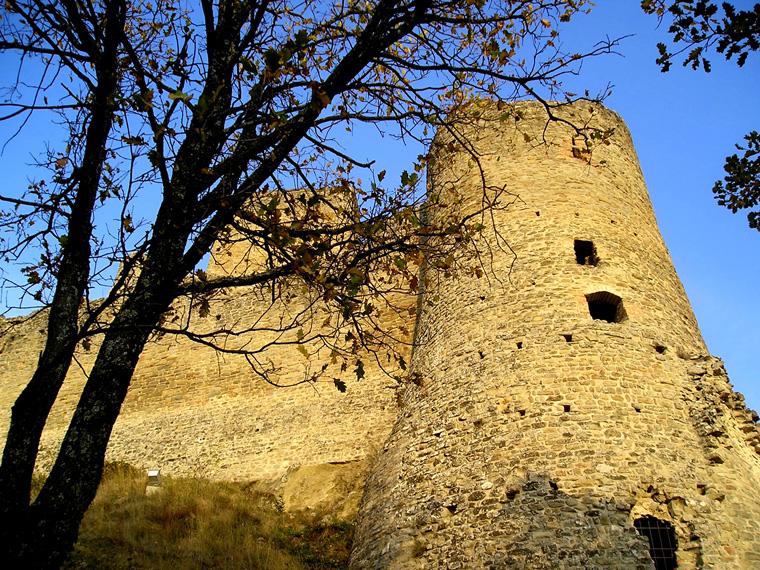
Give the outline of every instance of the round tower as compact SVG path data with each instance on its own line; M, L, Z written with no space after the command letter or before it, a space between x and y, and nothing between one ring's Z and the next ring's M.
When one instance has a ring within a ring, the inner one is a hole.
M550 121L540 105L524 103L500 110L488 103L474 103L470 110L474 119L462 134L474 152L466 152L439 135L429 170L430 201L440 204L432 217L474 213L495 202L483 215L484 231L475 244L459 251L458 268L448 277L424 268L412 368L414 383L405 391L399 417L367 483L356 534L351 568L743 568L760 567L760 442L754 416L731 389L720 362L709 355L658 228L628 130L618 116L598 105L583 102L558 109L559 121ZM574 127L594 127L583 137Z

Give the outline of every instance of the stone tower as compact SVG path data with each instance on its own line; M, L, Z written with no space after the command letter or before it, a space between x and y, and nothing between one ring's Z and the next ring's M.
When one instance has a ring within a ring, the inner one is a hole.
M501 191L500 204L510 204L483 218L486 228L475 249L460 252L463 266L482 264L483 273L463 270L448 278L425 272L411 368L417 381L406 390L399 417L367 483L358 523L351 568L674 568L759 568L760 564L760 441L754 417L730 386L720 361L709 355L658 228L629 133L619 116L599 106L584 103L562 108L559 116L576 126L591 125L610 138L591 147L566 122L547 123L545 111L535 104L518 104L503 113L486 104L473 104L474 121L463 134L477 153L456 150L440 135L429 174L430 193L441 205L436 215L475 212Z

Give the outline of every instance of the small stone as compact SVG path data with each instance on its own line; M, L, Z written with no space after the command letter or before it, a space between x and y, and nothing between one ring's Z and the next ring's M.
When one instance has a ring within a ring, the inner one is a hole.
M486 490L493 488L493 483L489 481L485 481L481 483L481 489Z

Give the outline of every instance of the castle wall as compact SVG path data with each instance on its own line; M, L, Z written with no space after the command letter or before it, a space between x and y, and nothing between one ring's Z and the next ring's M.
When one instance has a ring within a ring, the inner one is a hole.
M387 436L397 412L397 383L380 368L393 371L393 365L362 350L350 359L348 369L340 371L340 361L332 358L332 347L347 348L343 338L348 329L337 327L335 311L299 284L285 280L277 285L274 297L271 288L235 288L213 298L203 318L196 307L187 323L189 299L179 299L166 317L166 325L203 334L226 329L246 334L205 337L230 351L266 349L253 356L261 369L268 370L269 380L288 387L273 387L256 374L242 355L220 352L181 335L168 334L151 339L141 357L108 448L108 461L126 461L140 468L159 467L164 474L239 481L286 478L299 468L334 465L318 471L330 480L321 482L330 487L350 478L348 485L360 489L366 465ZM0 341L0 432L6 434L12 405L33 371L44 341L46 312L2 322ZM80 347L43 434L37 469L44 473L51 465L100 344L96 335L89 350ZM399 341L397 349L408 354L413 324L410 309L416 305L415 296L393 295L375 303L376 317L382 328ZM261 266L261 259L238 240L231 255L218 245L207 273L212 277L241 274ZM362 359L366 377L357 381L353 363ZM308 338L322 334L328 337L297 345L299 334ZM342 394L334 384L336 378L346 383L347 391Z
M447 137L441 137L429 175L430 194L441 203L439 217L476 211L502 188L507 209L495 209L477 246L460 252L460 266L483 263L483 277L463 270L448 279L428 269L421 280L424 287L411 369L419 381L405 392L401 413L367 483L356 534L352 568L652 568L647 543L633 528L633 519L649 514L673 525L678 538L678 567L749 568L760 565L760 463L757 426L727 382L721 363L709 357L686 297L661 238L627 129L615 114L587 103L564 109L563 119L614 131L607 144L595 144L591 155L566 124L548 124L541 108L525 104L507 110L511 115L497 122L500 112L485 106L485 120L476 121L462 136L476 148L488 188L483 188L477 164L470 154L446 150ZM586 295L602 292L623 299L622 323L592 319ZM577 263L574 240L593 240L599 259L596 265Z
M202 317L195 311L188 328L203 334L222 329L249 330L248 335L216 335L226 350L267 348L257 356L274 381L295 387L277 388L259 379L241 355L216 351L179 334L153 338L142 355L108 450L108 459L161 469L163 473L231 480L285 480L285 507L332 507L343 500L347 515L373 461L357 527L353 568L652 568L646 541L634 530L633 521L648 514L672 525L678 538L678 567L747 568L760 567L760 432L740 396L732 390L720 361L710 356L660 235L627 128L615 114L587 103L566 108L563 119L614 130L607 144L597 140L591 151L568 125L549 124L536 106L522 105L497 111L486 105L463 134L478 152L474 156L448 148L446 136L439 137L429 175L433 222L477 211L497 198L500 205L482 215L483 233L444 273L422 268L411 379L398 408L396 384L370 355L362 355L367 377L357 382L352 369L340 371L328 348L315 339L301 351L293 344L300 334L324 333L340 345L344 330L335 328L322 302L294 282L280 282L278 291L253 287L232 290L213 299ZM6 432L12 404L32 373L44 341L45 312L1 323L0 348L0 431ZM97 336L88 350L81 346L44 434L37 469L49 469L99 345ZM241 274L261 267L263 256L233 234L231 243L217 244L207 272L210 277ZM377 303L377 320L393 336L410 343L416 296L391 295L389 304ZM616 323L591 318L588 296L598 293L601 300L623 299ZM179 300L167 318L173 326L187 322L188 300ZM577 260L575 240L593 241L596 254ZM308 317L282 334L275 333L302 311ZM344 379L349 391L340 394L332 379Z

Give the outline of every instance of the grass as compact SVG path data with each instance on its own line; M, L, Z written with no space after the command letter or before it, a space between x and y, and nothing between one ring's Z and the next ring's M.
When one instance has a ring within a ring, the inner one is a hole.
M251 485L212 482L198 479L163 479L160 492L145 496L146 475L125 464L109 464L106 469L98 494L84 518L75 550L64 569L144 569L169 570L218 568L229 569L346 569L353 529L351 524L339 522L327 523L316 517L291 515L281 512L274 497L255 491Z

